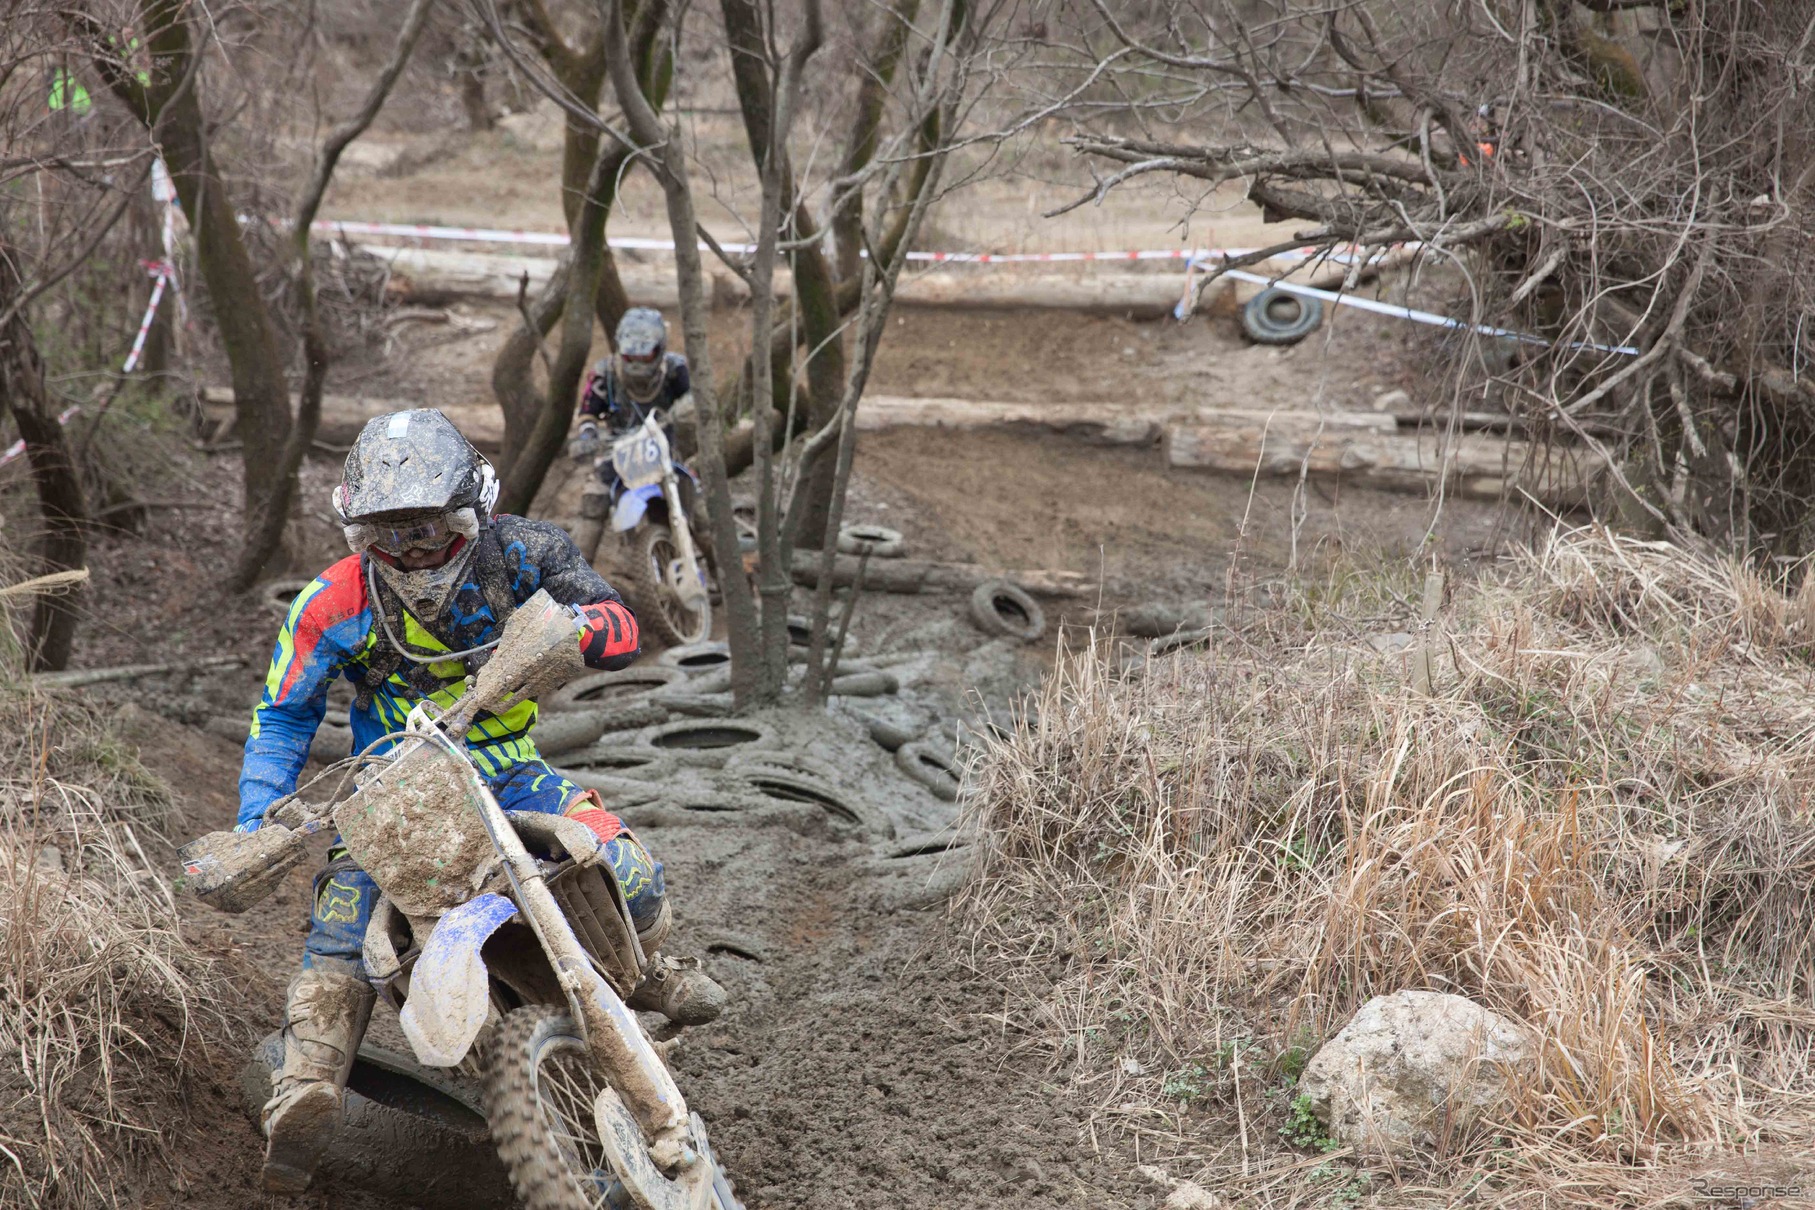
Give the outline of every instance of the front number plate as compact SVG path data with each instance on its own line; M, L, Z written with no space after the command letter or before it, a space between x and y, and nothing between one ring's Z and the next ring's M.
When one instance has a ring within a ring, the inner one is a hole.
M640 430L615 442L612 451L613 467L625 488L634 489L662 482L666 469L664 443L645 431Z

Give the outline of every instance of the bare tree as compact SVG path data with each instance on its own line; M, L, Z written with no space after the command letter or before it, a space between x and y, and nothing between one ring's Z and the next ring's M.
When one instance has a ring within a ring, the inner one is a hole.
M294 274L300 301L304 374L295 418L274 468L265 469L273 482L249 513L246 534L229 585L238 592L250 588L281 542L295 496L298 472L319 427L322 395L333 352L318 308L309 234L344 149L369 128L397 82L425 26L435 0L412 0L400 26L391 54L374 81L356 115L332 130L320 149L290 227Z
M44 365L29 323L25 284L20 271L20 250L0 236L0 420L9 410L27 447L27 455L36 486L42 528L36 545L37 575L83 567L87 548L84 494L56 408L46 388ZM79 617L74 594L50 593L37 596L28 643L30 666L35 670L58 670L67 666Z
M1815 543L1805 503L1815 480L1815 392L1806 319L1815 304L1807 263L1815 229L1815 95L1803 83L1815 67L1815 29L1805 5L1656 5L1638 0L1497 0L1429 5L1393 0L1351 0L1313 7L1277 0L1160 3L1150 13L1099 0L1068 6L1068 36L1052 40L1101 81L1070 143L1110 170L1070 205L1084 204L1149 173L1196 179L1202 189L1237 181L1270 218L1302 224L1274 246L1229 262L1224 269L1301 247L1368 254L1414 242L1427 264L1461 270L1469 320L1541 335L1501 371L1474 346L1454 367L1455 399L1491 386L1532 421L1571 435L1600 455L1618 507L1676 535L1803 551ZM1210 132L1203 142L1180 137L1179 129Z
M726 456L726 394L713 380L700 226L685 133L678 123L665 128L637 77L619 3L600 0L608 68L636 154L646 158L663 187L674 241L683 326L693 374L699 454L712 542L722 576L733 661L733 693L740 708L778 702L788 687L786 618L795 540L817 506L821 519L811 541L829 561L851 468L855 417L908 247L937 194L940 169L956 142L951 133L978 80L976 72L992 12L950 0L924 16L910 3L885 8L878 42L884 62L867 62L871 80L892 84L899 126L883 135L882 101L862 87L845 173L831 184L829 209L854 247L843 259L854 273L839 283L831 271L839 256L823 247L828 224L811 213L789 149L800 111L803 73L826 39L820 7L807 0L785 51L774 4L727 0L720 6L747 134L762 187L753 253L746 259L720 258L746 282L752 299L750 356L742 388L750 397L749 459L756 477L759 582L755 589L734 571L741 563ZM821 697L831 670L825 659L832 576L825 567L815 614L805 696ZM774 286L777 262L785 249L794 266L795 316L778 315ZM797 409L793 383L801 372L830 402ZM848 324L854 327L853 349L834 349Z
M193 7L178 0L139 0L131 18L123 24L110 24L90 10L72 11L67 18L84 37L95 70L161 151L195 240L196 258L228 360L235 400L236 429L245 450L242 480L247 507L246 547L236 564L267 561L273 551L252 546L262 529L255 519L288 489L274 482L268 470L281 462L292 425L285 358L233 205L214 157L200 86L208 29L196 23Z
M582 10L575 34L540 0L524 0L517 8L521 25L508 25L491 0L474 0L478 15L507 59L561 105L564 113L561 197L571 243L560 267L532 304L525 299L523 324L507 339L494 361L491 386L505 417L501 508L525 512L562 447L591 349L594 317L611 333L629 304L604 232L632 152L597 116L606 74L604 36L593 11ZM671 52L656 38L668 8L667 0L641 0L632 13L632 54L642 85L659 110L672 69ZM562 329L555 356L548 361L545 387L538 391L534 379L535 362L543 342L558 322Z

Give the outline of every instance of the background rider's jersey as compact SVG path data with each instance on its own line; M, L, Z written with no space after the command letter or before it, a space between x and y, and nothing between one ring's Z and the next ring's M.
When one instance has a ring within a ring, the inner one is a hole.
M690 391L690 376L685 356L669 352L665 357L665 374L662 386L648 403L637 403L622 390L613 359L604 359L589 372L582 394L580 409L582 415L600 420L610 432L618 433L641 425L648 412L656 408L669 410Z

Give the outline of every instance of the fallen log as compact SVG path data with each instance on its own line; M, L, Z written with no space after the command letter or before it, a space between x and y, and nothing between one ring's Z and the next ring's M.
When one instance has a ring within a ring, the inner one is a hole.
M905 559L870 560L864 575L864 590L911 595L927 592L969 591L992 579L1007 578L1035 596L1078 597L1094 592L1096 585L1083 573L1052 569L994 570L981 565ZM816 550L796 550L791 570L795 583L808 587L818 586L822 554ZM860 558L852 555L835 555L833 570L833 587L849 587L854 583Z
M1190 418L1197 409L1160 407L1124 402L1087 402L1019 403L866 395L861 402L854 423L861 432L901 427L926 427L970 429L1003 425L1027 425L1075 435L1108 444L1150 444L1158 439L1166 422Z
M1526 493L1547 504L1570 508L1582 504L1593 473L1581 450L1468 434L1445 439L1436 434L1406 435L1359 431L1325 423L1322 429L1302 416L1275 415L1255 424L1181 424L1169 426L1164 440L1169 466L1265 476L1296 475L1302 469L1316 475L1338 475L1371 487L1425 492L1442 485L1455 495L1496 500L1504 495Z
M1184 293L1183 273L1100 273L1085 275L1016 272L1002 273L969 269L919 272L902 276L895 295L897 305L936 308L999 310L1059 309L1151 319L1169 315ZM547 283L557 263L553 258L363 244L358 248L388 263L397 292L415 304L461 297L516 298L526 274L531 292ZM619 262L619 275L631 304L671 308L678 306L678 290L671 268ZM728 271L713 274L712 295L715 304L736 304L748 299L745 283ZM1209 308L1220 294L1242 302L1262 287L1219 278L1199 307ZM776 298L791 297L791 277L780 269L773 280Z
M244 656L224 656L173 663L141 664L61 671L34 675L33 682L40 687L74 688L117 680L135 679L148 676L190 672L240 666L247 662Z
M317 439L325 443L344 446L352 444L367 421L376 416L390 412L430 406L418 401L328 394L323 396ZM482 449L495 450L502 445L504 426L502 412L495 403L439 403L433 406L444 413L469 440ZM208 420L223 423L233 418L233 393L230 388L206 387L199 394Z

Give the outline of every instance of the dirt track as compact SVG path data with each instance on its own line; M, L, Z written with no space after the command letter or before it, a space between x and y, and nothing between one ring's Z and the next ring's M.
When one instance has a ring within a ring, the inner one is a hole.
M838 769L842 786L881 806L892 826L864 834L809 820L805 827L747 826L716 812L708 825L643 826L643 836L665 863L678 910L679 952L696 954L734 995L722 1020L686 1035L675 1061L684 1090L713 1127L713 1140L751 1209L848 1206L887 1190L888 1205L913 1209L965 1205L1125 1205L1127 1161L1079 1150L1080 1122L1046 1072L1016 1061L1003 1042L996 993L974 982L954 953L938 906L961 866L962 850L946 853L956 809L900 777L859 726L836 720L787 733L786 752ZM275 1023L284 985L300 952L310 873L300 868L263 910L229 918L187 901L184 926L197 943L247 961L245 1015L253 1032ZM238 1103L236 1082L244 1051L229 1047L214 1054L208 1099L185 1146L181 1204L211 1208L253 1204L260 1140ZM188 794L190 831L225 826L231 819L237 751L224 741L143 716L135 722L145 760Z

